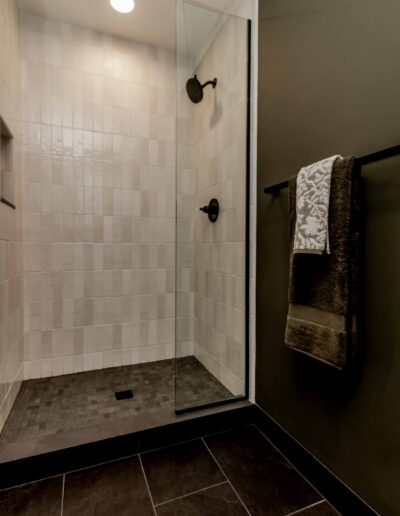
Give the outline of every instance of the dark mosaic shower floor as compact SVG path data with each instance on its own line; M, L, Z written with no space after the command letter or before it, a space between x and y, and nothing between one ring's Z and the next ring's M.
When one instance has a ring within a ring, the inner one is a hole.
M136 416L153 417L161 410L175 413L175 359L161 361L46 378L24 381L12 411L0 438L0 450L8 445L50 434L59 434ZM233 396L195 357L191 356L178 359L177 392L177 407L182 408L230 398ZM130 389L134 392L134 398L117 401L114 392Z

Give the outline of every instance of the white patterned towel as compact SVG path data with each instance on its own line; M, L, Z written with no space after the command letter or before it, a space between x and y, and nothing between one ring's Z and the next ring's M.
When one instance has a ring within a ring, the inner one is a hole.
M330 254L328 224L330 190L331 184L331 175L334 162L342 156L335 155L308 166L301 169L297 176L296 193L296 222L293 249L293 253L321 254L325 253Z

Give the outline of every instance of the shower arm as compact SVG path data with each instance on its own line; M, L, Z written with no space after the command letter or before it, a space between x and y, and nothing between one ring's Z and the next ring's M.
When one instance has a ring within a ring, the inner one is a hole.
M201 85L201 86L203 90L206 86L211 85L212 85L214 89L215 88L217 83L217 78L212 79L214 80L210 80ZM195 77L197 78L196 74Z
M201 85L201 86L203 89L208 85L212 85L214 89L215 88L217 83L217 78L212 79L214 80L210 80Z

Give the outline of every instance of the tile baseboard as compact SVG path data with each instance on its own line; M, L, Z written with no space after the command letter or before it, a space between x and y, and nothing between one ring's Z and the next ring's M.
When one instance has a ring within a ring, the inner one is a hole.
M264 435L287 459L320 493L329 502L344 516L379 516L377 512L373 509L359 496L316 458L260 407L256 406L254 423Z

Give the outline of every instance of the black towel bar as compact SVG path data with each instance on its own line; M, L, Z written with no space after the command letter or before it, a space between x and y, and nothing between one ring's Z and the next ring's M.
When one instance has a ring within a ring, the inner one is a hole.
M356 158L358 164L362 165L395 156L400 154L400 144L392 147L382 150L360 157ZM282 189L288 186L288 181L282 181L284 182L277 183L264 188L264 193L269 194L276 195Z

